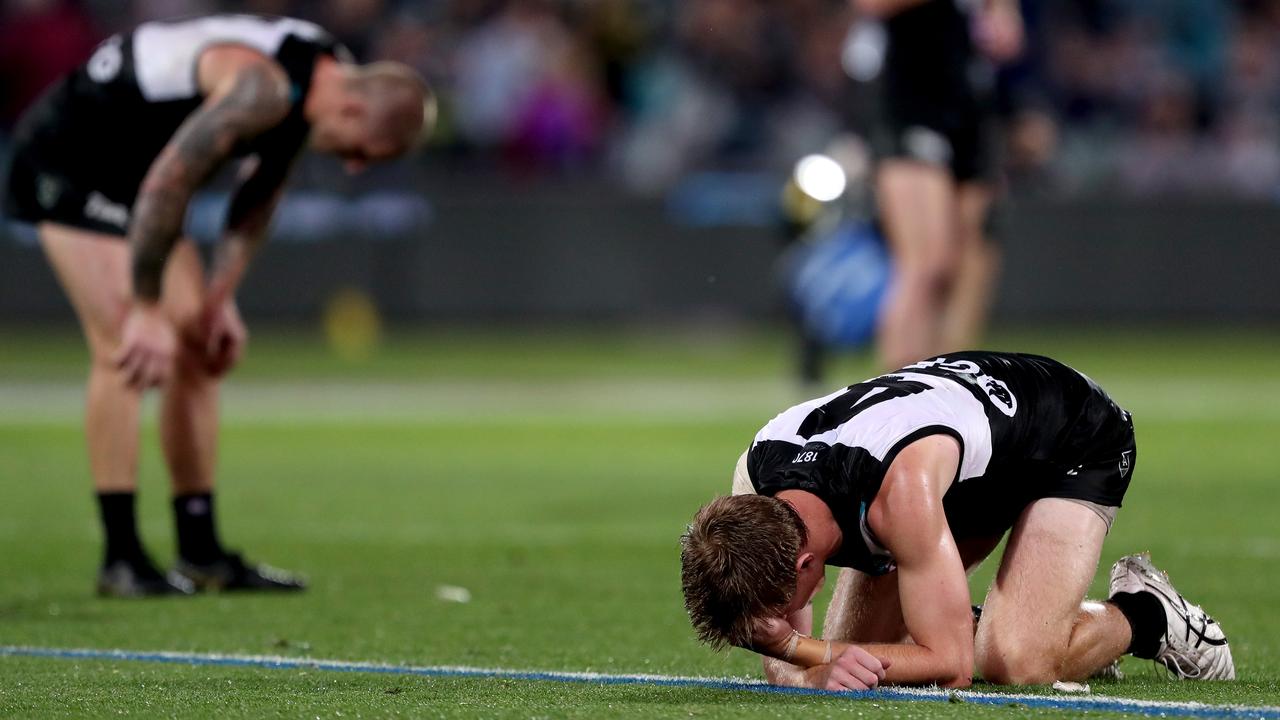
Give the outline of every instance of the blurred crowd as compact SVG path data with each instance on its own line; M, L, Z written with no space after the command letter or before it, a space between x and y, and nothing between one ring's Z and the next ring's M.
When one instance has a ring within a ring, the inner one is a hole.
M434 156L450 163L490 162L515 174L605 173L640 191L662 191L691 170L784 169L802 154L820 149L852 122L870 90L845 75L846 36L857 19L847 0L0 0L0 128L6 128L49 81L82 61L100 38L149 19L227 11L293 15L318 21L363 59L393 59L415 66L439 89L442 110ZM1026 56L1000 73L1003 160L1013 191L1031 192L1280 197L1280 0L1023 0L1029 42Z

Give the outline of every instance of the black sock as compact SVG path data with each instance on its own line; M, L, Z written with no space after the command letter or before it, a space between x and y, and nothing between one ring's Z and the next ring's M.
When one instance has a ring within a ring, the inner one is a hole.
M209 564L219 559L225 554L218 540L215 527L212 493L196 493L174 497L173 502L179 554L182 559L194 564Z
M1158 651L1160 641L1164 636L1168 626L1163 606L1155 596L1148 592L1117 593L1108 600L1119 609L1129 623L1132 633L1132 640L1127 652L1137 658L1153 659Z
M135 492L108 492L96 494L105 535L104 565L109 565L117 561L135 561L145 557L136 529L135 504Z

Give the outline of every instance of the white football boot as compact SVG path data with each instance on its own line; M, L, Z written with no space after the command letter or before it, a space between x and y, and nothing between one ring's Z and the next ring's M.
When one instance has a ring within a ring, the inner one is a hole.
M1235 669L1227 639L1220 625L1198 606L1190 603L1173 588L1166 573L1157 569L1151 562L1148 553L1124 556L1113 565L1110 576L1110 594L1147 592L1156 597L1164 608L1167 624L1166 632L1161 639L1155 660L1181 679L1208 680L1235 680Z

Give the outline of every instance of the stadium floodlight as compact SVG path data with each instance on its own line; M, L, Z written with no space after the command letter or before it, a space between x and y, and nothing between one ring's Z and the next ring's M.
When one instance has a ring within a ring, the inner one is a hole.
M807 195L821 202L827 202L837 199L844 193L847 183L846 175L840 165L829 156L820 154L811 154L800 159L795 167L794 178L796 185Z

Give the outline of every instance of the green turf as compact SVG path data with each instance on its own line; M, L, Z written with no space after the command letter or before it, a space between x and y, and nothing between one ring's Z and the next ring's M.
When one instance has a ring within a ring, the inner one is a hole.
M747 406L708 394L714 413L632 414L626 406L588 405L588 412L479 414L457 397L442 399L441 416L425 420L353 405L351 420L237 416L229 401L219 500L224 536L253 555L312 575L313 589L298 597L215 596L138 602L97 600L88 593L99 549L79 429L72 407L31 423L3 406L22 387L53 388L78 381L82 351L72 336L0 330L0 638L0 644L277 654L399 663L726 676L753 675L757 662L744 651L715 655L694 643L679 601L677 536L695 508L727 486L729 467L759 425L782 405ZM1104 564L1127 552L1149 548L1183 590L1218 616L1232 636L1241 683L1209 685L1169 682L1144 663L1126 662L1131 679L1094 688L1117 696L1280 705L1280 582L1280 530L1273 487L1280 460L1280 375L1274 338L1259 335L1102 333L1008 336L995 343L1063 356L1116 392L1138 417L1140 456L1136 480L1103 555ZM708 690L589 686L0 658L0 717L69 715L380 716L772 717L783 714L879 716L886 708L844 699L784 697ZM394 337L382 356L357 365L332 358L304 334L276 338L261 332L243 372L244 394L288 382L301 394L324 396L335 381L408 388L493 381L534 393L513 406L562 402L536 391L589 379L592 393L637 380L701 383L728 395L757 382L778 392L787 357L781 338L613 333L418 333ZM171 532L160 456L149 431L142 471L143 536L160 559L171 558ZM1008 717L1046 714L1025 709L918 703L890 705L893 717ZM439 585L465 586L473 600L461 605L436 598ZM853 380L870 369L865 359L840 364ZM986 567L974 582L978 592L990 576Z

